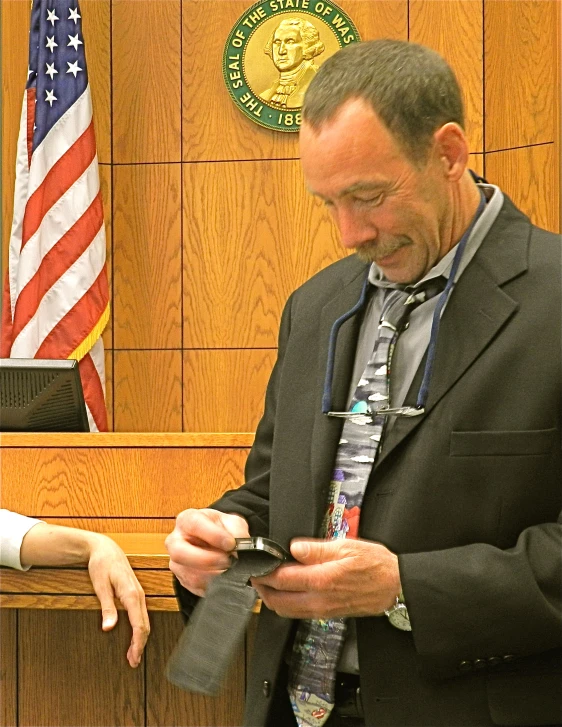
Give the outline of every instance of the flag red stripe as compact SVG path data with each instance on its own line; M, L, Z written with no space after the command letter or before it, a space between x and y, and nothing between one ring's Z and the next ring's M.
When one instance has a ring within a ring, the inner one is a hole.
M0 357L5 358L9 358L13 340L12 327L11 304L9 270L6 271L3 290L2 311L0 342Z
M76 304L59 322L45 338L36 353L34 358L68 358L77 347L92 330L100 318L107 305L108 295L108 287L105 266L90 288Z
M42 259L39 269L23 289L17 299L14 315L14 326L12 336L13 341L33 317L43 297L64 273L69 268L76 262L93 240L103 224L103 210L101 196L99 192L90 206L82 216L73 226L53 247Z
M38 188L31 196L27 202L23 224L22 249L39 227L44 216L55 203L79 178L90 165L96 153L93 121L88 128L73 145L51 168Z
M26 96L26 135L28 158L28 168L30 167L31 163L33 139L35 119L35 110L36 88L27 89Z
M99 431L107 431L108 427L107 418L107 412L105 407L103 390L101 382L93 361L89 352L79 363L79 368L85 399L94 420Z

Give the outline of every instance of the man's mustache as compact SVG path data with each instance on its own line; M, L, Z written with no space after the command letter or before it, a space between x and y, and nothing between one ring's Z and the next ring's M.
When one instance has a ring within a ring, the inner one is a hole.
M377 262L393 254L402 248L413 244L413 241L408 237L404 236L395 239L386 241L374 240L368 241L358 246L355 251L360 260L368 263Z

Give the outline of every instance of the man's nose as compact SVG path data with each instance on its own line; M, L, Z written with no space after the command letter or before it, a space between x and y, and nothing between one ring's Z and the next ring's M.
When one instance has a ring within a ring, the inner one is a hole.
M283 54L283 56L287 52L285 43L282 40L280 43L279 49L279 53L280 55Z
M371 241L377 237L377 229L365 219L363 215L358 214L348 210L341 209L334 213L334 217L339 230L342 244L345 248L349 249L358 247L367 242Z

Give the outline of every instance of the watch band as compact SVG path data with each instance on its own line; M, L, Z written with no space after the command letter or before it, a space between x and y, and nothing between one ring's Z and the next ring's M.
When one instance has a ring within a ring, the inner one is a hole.
M231 568L215 578L208 587L206 596L200 600L168 661L166 675L169 681L181 688L214 696L219 690L236 649L242 640L257 597L257 591L248 583L251 577L265 575L275 569L282 561L270 553L262 550L240 550Z

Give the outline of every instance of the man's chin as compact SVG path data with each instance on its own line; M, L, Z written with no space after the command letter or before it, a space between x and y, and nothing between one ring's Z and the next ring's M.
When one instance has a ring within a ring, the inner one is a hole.
M390 250L382 250L377 246L357 248L355 252L361 261L370 264L375 263L388 281L401 284L411 284L420 278L416 274L412 272L411 265L412 261L400 255L400 251L409 246L405 244Z

